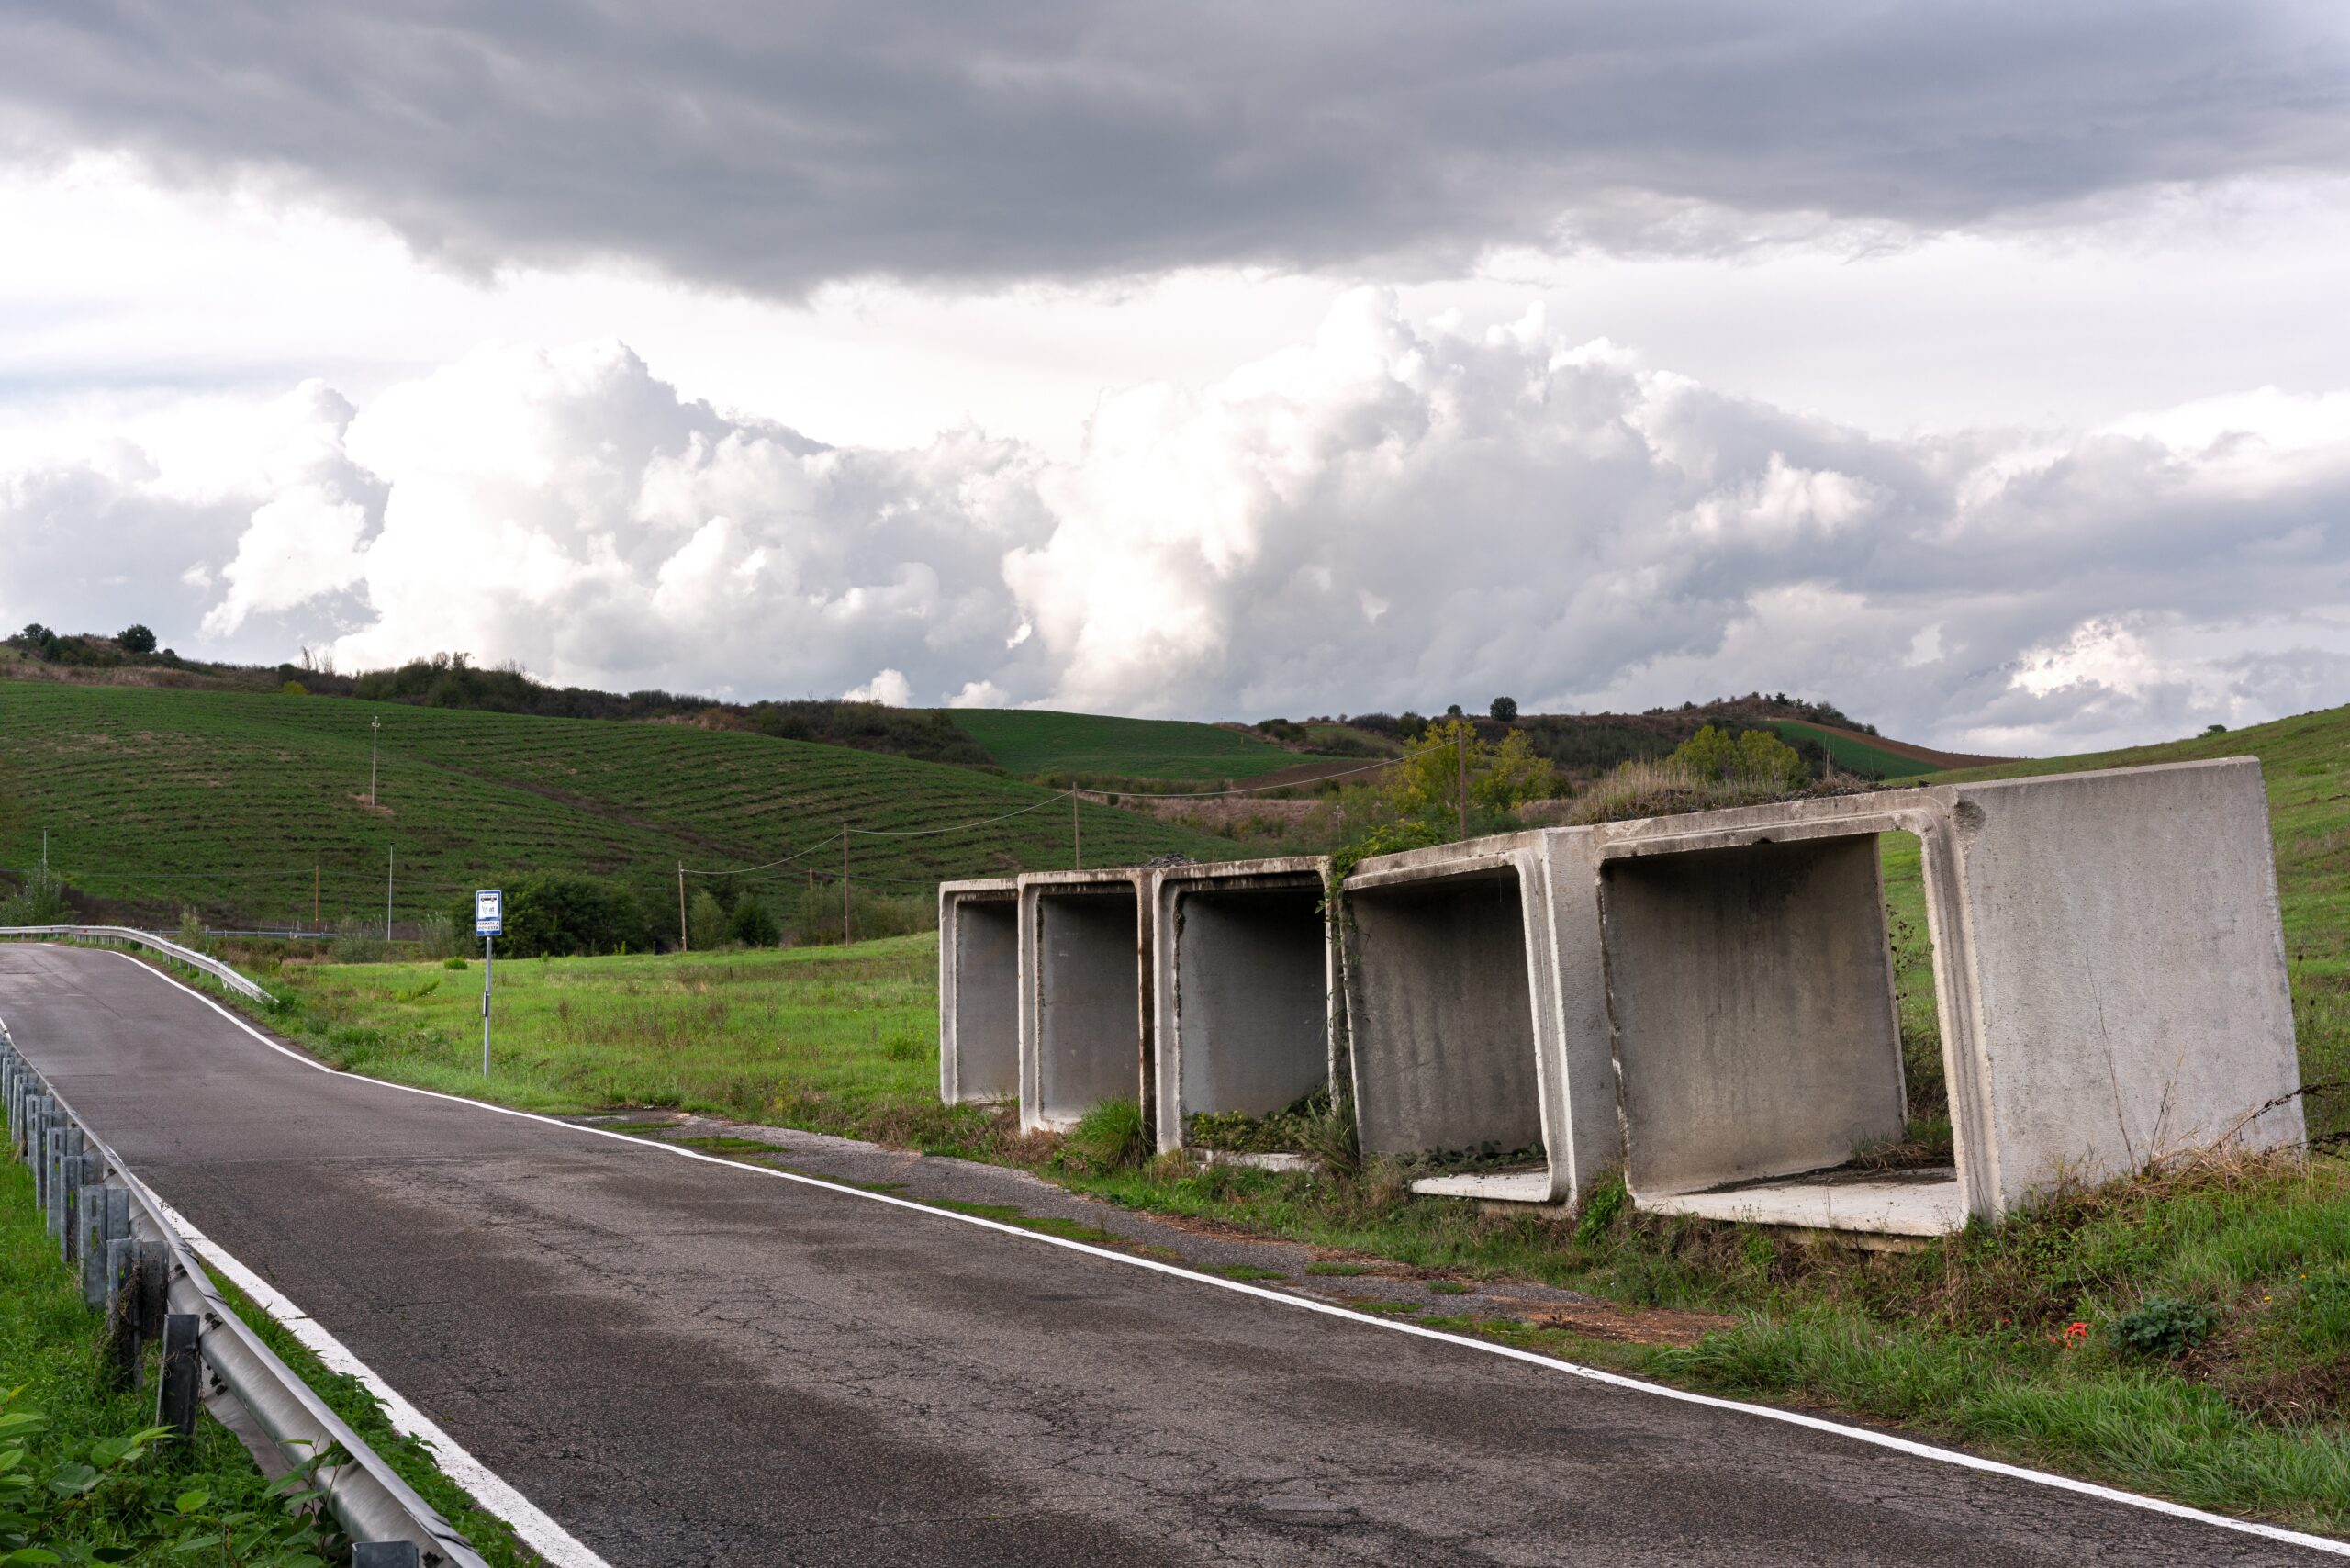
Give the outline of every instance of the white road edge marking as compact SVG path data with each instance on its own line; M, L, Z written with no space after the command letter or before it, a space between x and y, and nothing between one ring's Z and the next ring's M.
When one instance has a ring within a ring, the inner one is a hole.
M2161 1499L1980 1457L1796 1412L1685 1391L1518 1349L1369 1314L920 1203L800 1174L749 1165L694 1150L464 1097L340 1071L273 1040L234 1013L156 968L118 950L114 955L189 994L273 1050L321 1073L656 1150L746 1173L805 1185L1073 1251L1200 1284L1393 1332L1449 1344L1651 1397L1744 1415L1834 1435L1919 1458L2349 1558L2350 1542L2223 1516Z
M369 1367L315 1319L309 1316L159 1197L165 1216L195 1251L317 1356L329 1371L355 1377L381 1402L395 1430L430 1444L441 1470L488 1511L505 1518L525 1543L553 1568L612 1568L606 1561L578 1540L458 1443Z

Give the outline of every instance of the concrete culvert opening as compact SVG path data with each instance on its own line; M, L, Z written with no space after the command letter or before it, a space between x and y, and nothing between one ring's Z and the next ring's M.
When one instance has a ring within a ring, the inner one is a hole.
M1068 1130L1096 1104L1115 1098L1144 1102L1140 904L1133 883L1125 881L1034 890L1035 914L1035 1126Z
M1164 881L1160 905L1163 976L1172 977L1161 1013L1158 1142L1163 1151L1192 1143L1196 1116L1270 1118L1328 1089L1331 1062L1330 954L1318 874ZM1271 1125L1248 1128L1247 1151L1272 1154L1282 1129Z
M1349 1039L1360 1140L1363 1152L1460 1168L1416 1179L1413 1190L1433 1194L1542 1201L1552 1192L1548 1152L1544 1149L1533 993L1528 966L1526 918L1520 876L1509 868L1348 888L1347 895Z
M1962 1193L1947 1154L1947 1106L1928 1103L1921 1123L1939 1117L1944 1141L1939 1164L1919 1159L1904 1072L1901 1002L1880 868L1878 835L1874 833L1629 857L1606 863L1601 886L1608 985L1629 1188L1640 1207L1742 1221L1909 1234L1940 1234L1964 1220ZM1930 944L1907 958L1931 976ZM1922 1003L1933 1008L1930 977Z
M1015 1100L1019 1094L1019 954L1017 895L1008 887L982 891L943 890L941 948L942 977L940 1029L942 1098L947 1103Z

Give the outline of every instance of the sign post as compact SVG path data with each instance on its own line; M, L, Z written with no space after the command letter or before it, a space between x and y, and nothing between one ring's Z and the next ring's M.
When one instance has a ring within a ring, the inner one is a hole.
M494 966L494 938L502 933L502 890L482 890L476 892L475 910L476 933L484 940L485 971L482 1014L484 1025L482 1070L485 1079L489 1074L491 1027L491 983Z

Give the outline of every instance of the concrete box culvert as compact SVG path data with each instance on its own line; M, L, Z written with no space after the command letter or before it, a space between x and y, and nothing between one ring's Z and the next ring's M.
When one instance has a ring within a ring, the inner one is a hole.
M1413 1158L1477 1151L1539 1151L1528 1165L1516 1169L1423 1177L1413 1183L1418 1193L1536 1203L1571 1203L1613 1156L1613 1089L1594 998L1580 998L1574 1014L1586 1038L1571 1042L1560 996L1561 951L1550 888L1552 856L1578 857L1572 835L1555 846L1542 832L1510 834L1363 860L1349 876L1340 896L1347 1046L1361 1148L1367 1155ZM1598 946L1594 917L1584 916L1591 930L1570 933L1570 969L1585 989L1595 989ZM1576 1096L1598 1093L1597 1114L1576 1114ZM1576 1138L1577 1123L1601 1127L1597 1141Z
M1932 1235L2004 1215L2070 1182L2104 1181L2217 1146L2250 1151L2299 1145L2305 1137L2266 801L2257 762L2249 758L1896 790L1617 823L1592 830L1630 1191L1641 1208L1832 1229ZM1830 1168L1898 1119L1899 1075L1875 874L1875 841L1891 831L1919 838L1941 1038L1953 1130L1954 1169L1880 1178Z
M1157 1147L1165 1153L1186 1146L1192 1115L1236 1113L1263 1115L1280 1111L1334 1081L1341 1038L1337 1002L1337 957L1331 925L1324 908L1327 861L1318 856L1162 868L1153 877Z
M1151 904L1147 869L1028 873L1018 879L1020 1119L1023 1131L1068 1131L1092 1107L1113 1097L1136 1100L1148 1126L1153 1125Z
M1874 833L1628 857L1604 863L1601 901L1628 1188L1639 1204L1679 1212L1762 1217L1761 1204L1809 1199L1807 1224L1860 1223L1857 1228L1940 1231L1964 1220L1954 1170L1814 1185L1817 1193L1779 1193L1751 1185L1842 1167L1863 1147L1900 1138L1907 1125L1899 1025Z
M939 1024L941 1098L946 1103L1015 1101L1020 1093L1020 954L1016 878L942 882L939 891Z

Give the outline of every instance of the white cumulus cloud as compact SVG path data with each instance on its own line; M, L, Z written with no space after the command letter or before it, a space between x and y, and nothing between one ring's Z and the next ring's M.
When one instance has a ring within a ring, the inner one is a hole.
M1219 717L1518 701L1527 709L1655 704L1760 688L1828 697L1893 733L1969 749L2042 751L2152 738L2343 700L2350 673L2350 441L2343 398L2257 390L2077 432L2035 429L1886 438L1716 390L1611 347L1575 344L1532 314L1505 331L1413 322L1391 294L1368 288L1342 297L1313 338L1201 385L1149 384L1107 397L1063 457L964 427L910 450L831 447L687 396L620 343L492 345L352 405L316 386L282 401L227 476L184 484L170 462L123 453L0 474L0 614L105 627L136 618L244 655L326 641L344 669L460 648L558 681L774 696L832 695Z

